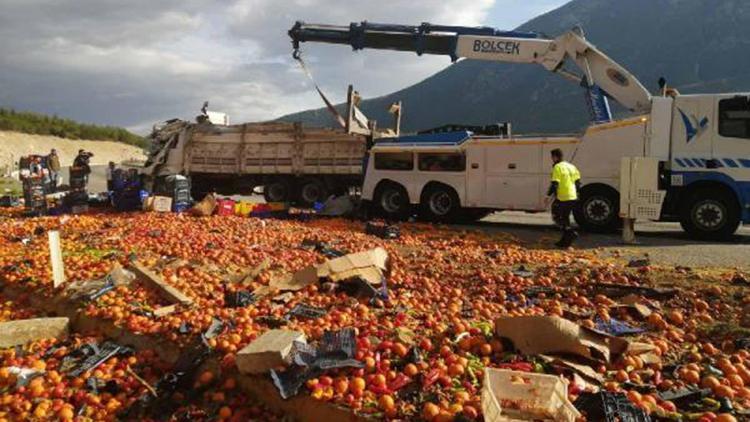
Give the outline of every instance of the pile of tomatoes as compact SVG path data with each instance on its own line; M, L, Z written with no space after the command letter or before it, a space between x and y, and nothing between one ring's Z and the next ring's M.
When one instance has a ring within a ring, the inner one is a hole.
M734 271L705 271L656 267L626 268L623 263L588 252L528 248L507 235L455 230L447 227L415 223L403 224L398 240L385 240L365 234L364 223L335 219L302 222L219 216L197 218L179 214L134 213L27 219L7 216L0 220L0 257L0 268L5 268L1 282L51 297L61 292L52 288L45 231L61 231L68 282L101 278L116 264L126 266L136 259L195 301L192 307L181 306L169 315L154 317L151 312L169 303L139 282L116 288L81 308L87 316L107 320L130 331L157 336L179 344L207 330L217 319L226 327L208 342L219 354L224 369L232 368L236 353L270 328L280 327L303 331L310 343L320 339L325 331L355 327L359 368L334 369L307 381L300 394L376 417L407 420L450 421L460 417L480 421L483 374L488 367L555 373L555 369L538 357L516 353L511 345L495 336L493 322L498 316L557 315L591 328L598 321L615 318L646 332L629 339L650 345L658 359L645 361L638 354L626 354L611 362L592 365L604 380L601 384L570 382L570 399L592 388L624 392L635 405L658 417L677 419L680 415L706 421L733 421L750 405L750 354L741 340L750 321L743 317L750 296L743 286L732 284ZM224 294L267 286L272 279L326 261L324 254L301 245L305 240L322 243L344 254L384 247L390 256L387 299L357 298L315 284L281 297L277 292L242 307L227 307ZM259 418L266 410L245 405L247 400L228 379L221 379L195 403L186 403L183 410L220 418ZM617 301L596 291L597 282L635 286L676 285L679 293L671 299L635 298L653 312L644 319L615 306ZM659 394L685 387L710 389L710 393L690 408L680 408ZM107 418L110 400L113 412L129 404L134 396L111 397L90 413ZM20 400L1 398L17 411L33 414L39 405L25 390ZM319 318L288 317L288 313L299 303L322 309L326 314ZM267 260L271 264L247 285L237 284L237 278ZM64 411L66 397L49 399L44 413ZM43 385L44 394L54 391L56 378ZM117 373L120 362L107 369Z

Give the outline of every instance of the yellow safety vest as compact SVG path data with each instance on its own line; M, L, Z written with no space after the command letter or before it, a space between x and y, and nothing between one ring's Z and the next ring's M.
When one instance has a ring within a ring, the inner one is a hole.
M573 164L563 161L562 161L553 166L551 180L558 183L556 194L558 201L570 201L578 199L575 182L580 180L580 174L577 168Z

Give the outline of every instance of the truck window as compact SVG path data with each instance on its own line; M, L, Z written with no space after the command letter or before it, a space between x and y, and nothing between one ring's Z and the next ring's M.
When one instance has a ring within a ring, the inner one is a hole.
M457 172L465 171L466 163L465 155L461 153L422 153L418 155L419 169L421 171Z
M727 99L719 101L719 134L723 137L750 139L750 104L747 97L739 97L737 98Z
M413 153L409 152L399 152L395 153L374 153L374 166L376 170L393 170L408 171L413 170Z

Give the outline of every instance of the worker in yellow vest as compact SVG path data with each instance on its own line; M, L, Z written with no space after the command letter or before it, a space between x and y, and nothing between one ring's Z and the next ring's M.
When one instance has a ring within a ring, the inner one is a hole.
M548 190L548 196L554 201L552 205L552 214L554 222L562 229L562 237L555 245L562 248L567 248L577 239L578 235L571 227L570 216L577 202L581 176L579 170L571 163L564 161L564 157L563 152L559 149L555 149L551 151L551 156L553 163L550 186Z

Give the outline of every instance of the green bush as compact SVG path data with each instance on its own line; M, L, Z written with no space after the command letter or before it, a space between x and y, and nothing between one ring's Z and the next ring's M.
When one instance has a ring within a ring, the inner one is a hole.
M16 131L31 134L48 135L77 140L102 140L113 141L138 146L143 148L147 146L147 141L143 138L119 127L84 124L68 119L28 112L19 112L12 109L0 108L0 130Z

